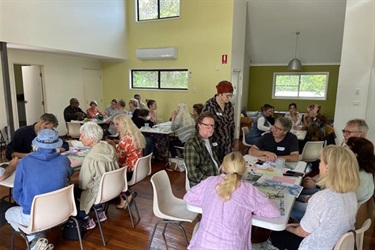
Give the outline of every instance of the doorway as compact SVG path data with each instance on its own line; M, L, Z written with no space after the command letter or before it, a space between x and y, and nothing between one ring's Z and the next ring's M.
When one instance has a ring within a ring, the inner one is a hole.
M14 64L14 68L16 91L17 103L19 126L20 127L27 125L30 125L39 120L40 116L45 112L44 99L43 77L42 72L42 66L38 65L28 65Z

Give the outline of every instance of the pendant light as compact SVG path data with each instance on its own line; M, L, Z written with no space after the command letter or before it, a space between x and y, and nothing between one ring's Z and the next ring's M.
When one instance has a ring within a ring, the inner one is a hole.
M288 71L289 70L295 71L302 70L302 65L300 61L296 58L297 52L298 41L298 37L300 33L301 32L296 32L296 39L295 54L294 58L290 61L287 67Z

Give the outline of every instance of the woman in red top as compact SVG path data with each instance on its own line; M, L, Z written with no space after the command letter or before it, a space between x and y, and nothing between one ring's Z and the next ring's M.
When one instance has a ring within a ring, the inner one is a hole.
M143 135L133 122L130 117L124 114L114 116L113 122L116 129L120 136L120 140L116 149L119 165L121 167L127 167L127 178L128 182L132 177L134 167L138 159L143 156L142 150L146 145L145 139ZM121 201L117 208L124 208L126 203L121 194ZM129 200L131 200L130 191L124 194L127 195ZM108 142L115 146L114 142L112 141Z
M97 102L94 100L90 102L90 108L87 109L86 112L88 118L97 118L97 115L103 115L97 107Z

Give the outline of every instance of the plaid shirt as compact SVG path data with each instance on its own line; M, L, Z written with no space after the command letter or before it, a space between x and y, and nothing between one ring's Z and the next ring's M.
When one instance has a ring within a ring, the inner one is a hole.
M210 176L215 176L219 174L218 170L209 153L205 145L204 140L198 135L200 134L195 134L195 136L191 138L185 143L184 148L184 159L188 173L188 177L189 181L191 187L199 183L204 179ZM212 141L210 139L210 143L214 159L220 168L221 163L218 157L218 147L212 145Z

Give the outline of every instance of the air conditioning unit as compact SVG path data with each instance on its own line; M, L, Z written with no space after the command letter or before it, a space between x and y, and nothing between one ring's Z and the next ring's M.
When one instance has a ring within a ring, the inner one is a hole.
M177 48L175 47L165 47L163 48L144 48L136 49L136 57L141 60L166 60L177 59Z

